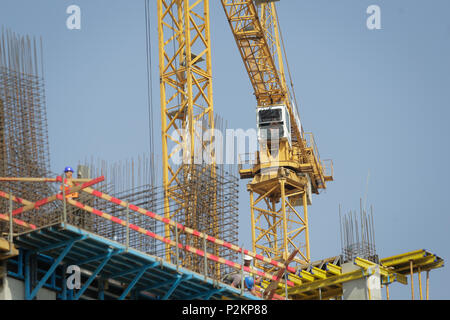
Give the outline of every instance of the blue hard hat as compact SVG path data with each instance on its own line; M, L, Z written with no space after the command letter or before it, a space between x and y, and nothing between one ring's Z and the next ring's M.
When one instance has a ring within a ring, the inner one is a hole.
M245 283L246 287L250 290L253 288L254 284L254 279L251 277L246 277L245 279Z
M74 170L69 166L67 166L66 168L65 166L64 172L72 172L73 174Z

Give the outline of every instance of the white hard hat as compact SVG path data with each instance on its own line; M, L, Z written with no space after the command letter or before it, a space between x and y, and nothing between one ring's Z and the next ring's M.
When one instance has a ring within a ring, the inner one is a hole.
M244 256L244 260L250 261L254 259L250 256L246 255Z

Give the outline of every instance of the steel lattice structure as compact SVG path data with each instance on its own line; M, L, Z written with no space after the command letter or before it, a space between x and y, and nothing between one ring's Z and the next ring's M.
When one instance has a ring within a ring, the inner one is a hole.
M212 137L204 139L204 133L208 130L214 130L211 56L209 4L208 0L195 1L183 0L158 0L159 52L160 86L162 137L163 185L165 192L165 218L183 215L187 225L195 224L199 217L205 212L198 209L197 201L201 202L195 188L183 187L190 184L190 180L199 175L206 175L215 183L214 153L206 151L208 144L212 141ZM217 187L213 184L208 195L212 207L208 207L211 226L217 226L216 203ZM175 230L167 224L165 232L167 238L175 238ZM198 268L197 264L187 256L184 263L194 270ZM175 253L167 245L166 259L170 260ZM179 203L181 200L181 204L175 212L170 212L171 203ZM188 244L191 240L193 245L198 245L198 238L187 239ZM198 172L198 164L203 171ZM218 234L218 228L212 234ZM205 162L211 166L203 165Z

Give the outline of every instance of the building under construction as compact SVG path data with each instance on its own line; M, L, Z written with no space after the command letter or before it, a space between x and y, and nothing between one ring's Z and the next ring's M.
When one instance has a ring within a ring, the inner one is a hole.
M413 293L413 275L418 273L421 293L421 274L443 266L443 259L425 249L380 259L376 253L372 211L368 213L361 209L359 216L351 212L340 220L342 254L316 261L310 259L308 212L312 193L318 194L333 178L333 172L320 157L312 135L304 133L298 113L295 95L287 84L282 47L274 1L247 1L221 0L257 99L259 150L251 167L239 171L240 179L249 179L252 245L251 251L238 246L238 200L239 182L235 167L215 163L215 153L205 148L215 137L204 138L203 132L213 129L225 129L223 121L213 114L209 1L201 0L190 6L187 0L158 0L158 10L162 129L162 184L156 177L157 168L153 146L150 154L118 163L96 160L80 162L72 180L65 175L51 174L50 169L41 42L27 36L20 36L10 31L3 31L0 46L0 242L1 279L0 299L60 299L64 300L93 299L217 299L287 299L300 300L323 299L381 299L381 287L385 287L389 300L389 285L396 282L406 285L409 277ZM174 164L170 144L182 148L183 164ZM244 273L260 280L251 291L244 283ZM240 286L230 286L230 274L241 274ZM244 258L253 258L252 266L244 265ZM148 28L148 1L146 1L146 23ZM74 284L72 274L81 277ZM195 156L207 154L200 162ZM173 134L185 130L190 135Z

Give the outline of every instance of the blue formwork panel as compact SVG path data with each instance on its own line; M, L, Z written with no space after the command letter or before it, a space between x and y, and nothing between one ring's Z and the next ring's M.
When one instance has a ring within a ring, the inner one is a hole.
M72 299L83 298L83 293L93 284L95 279L102 279L102 284L98 280L96 288L99 292L99 298L132 299L167 299L184 300L203 299L259 300L261 299L245 291L242 295L240 290L223 283L167 262L158 257L143 253L132 248L127 248L122 244L70 225L55 224L50 226L29 232L16 237L14 241L16 246L29 252L52 259L57 262L57 266L50 266L49 272L61 265L67 266L74 265L88 271L89 275L81 285L81 289L73 292L66 292L65 288L61 288L63 298ZM39 289L29 288L29 299ZM51 279L52 274L44 274L43 278ZM117 283L114 294L112 293L113 283ZM102 287L107 282L107 288ZM25 281L27 276L25 271ZM47 281L42 285L47 285Z

